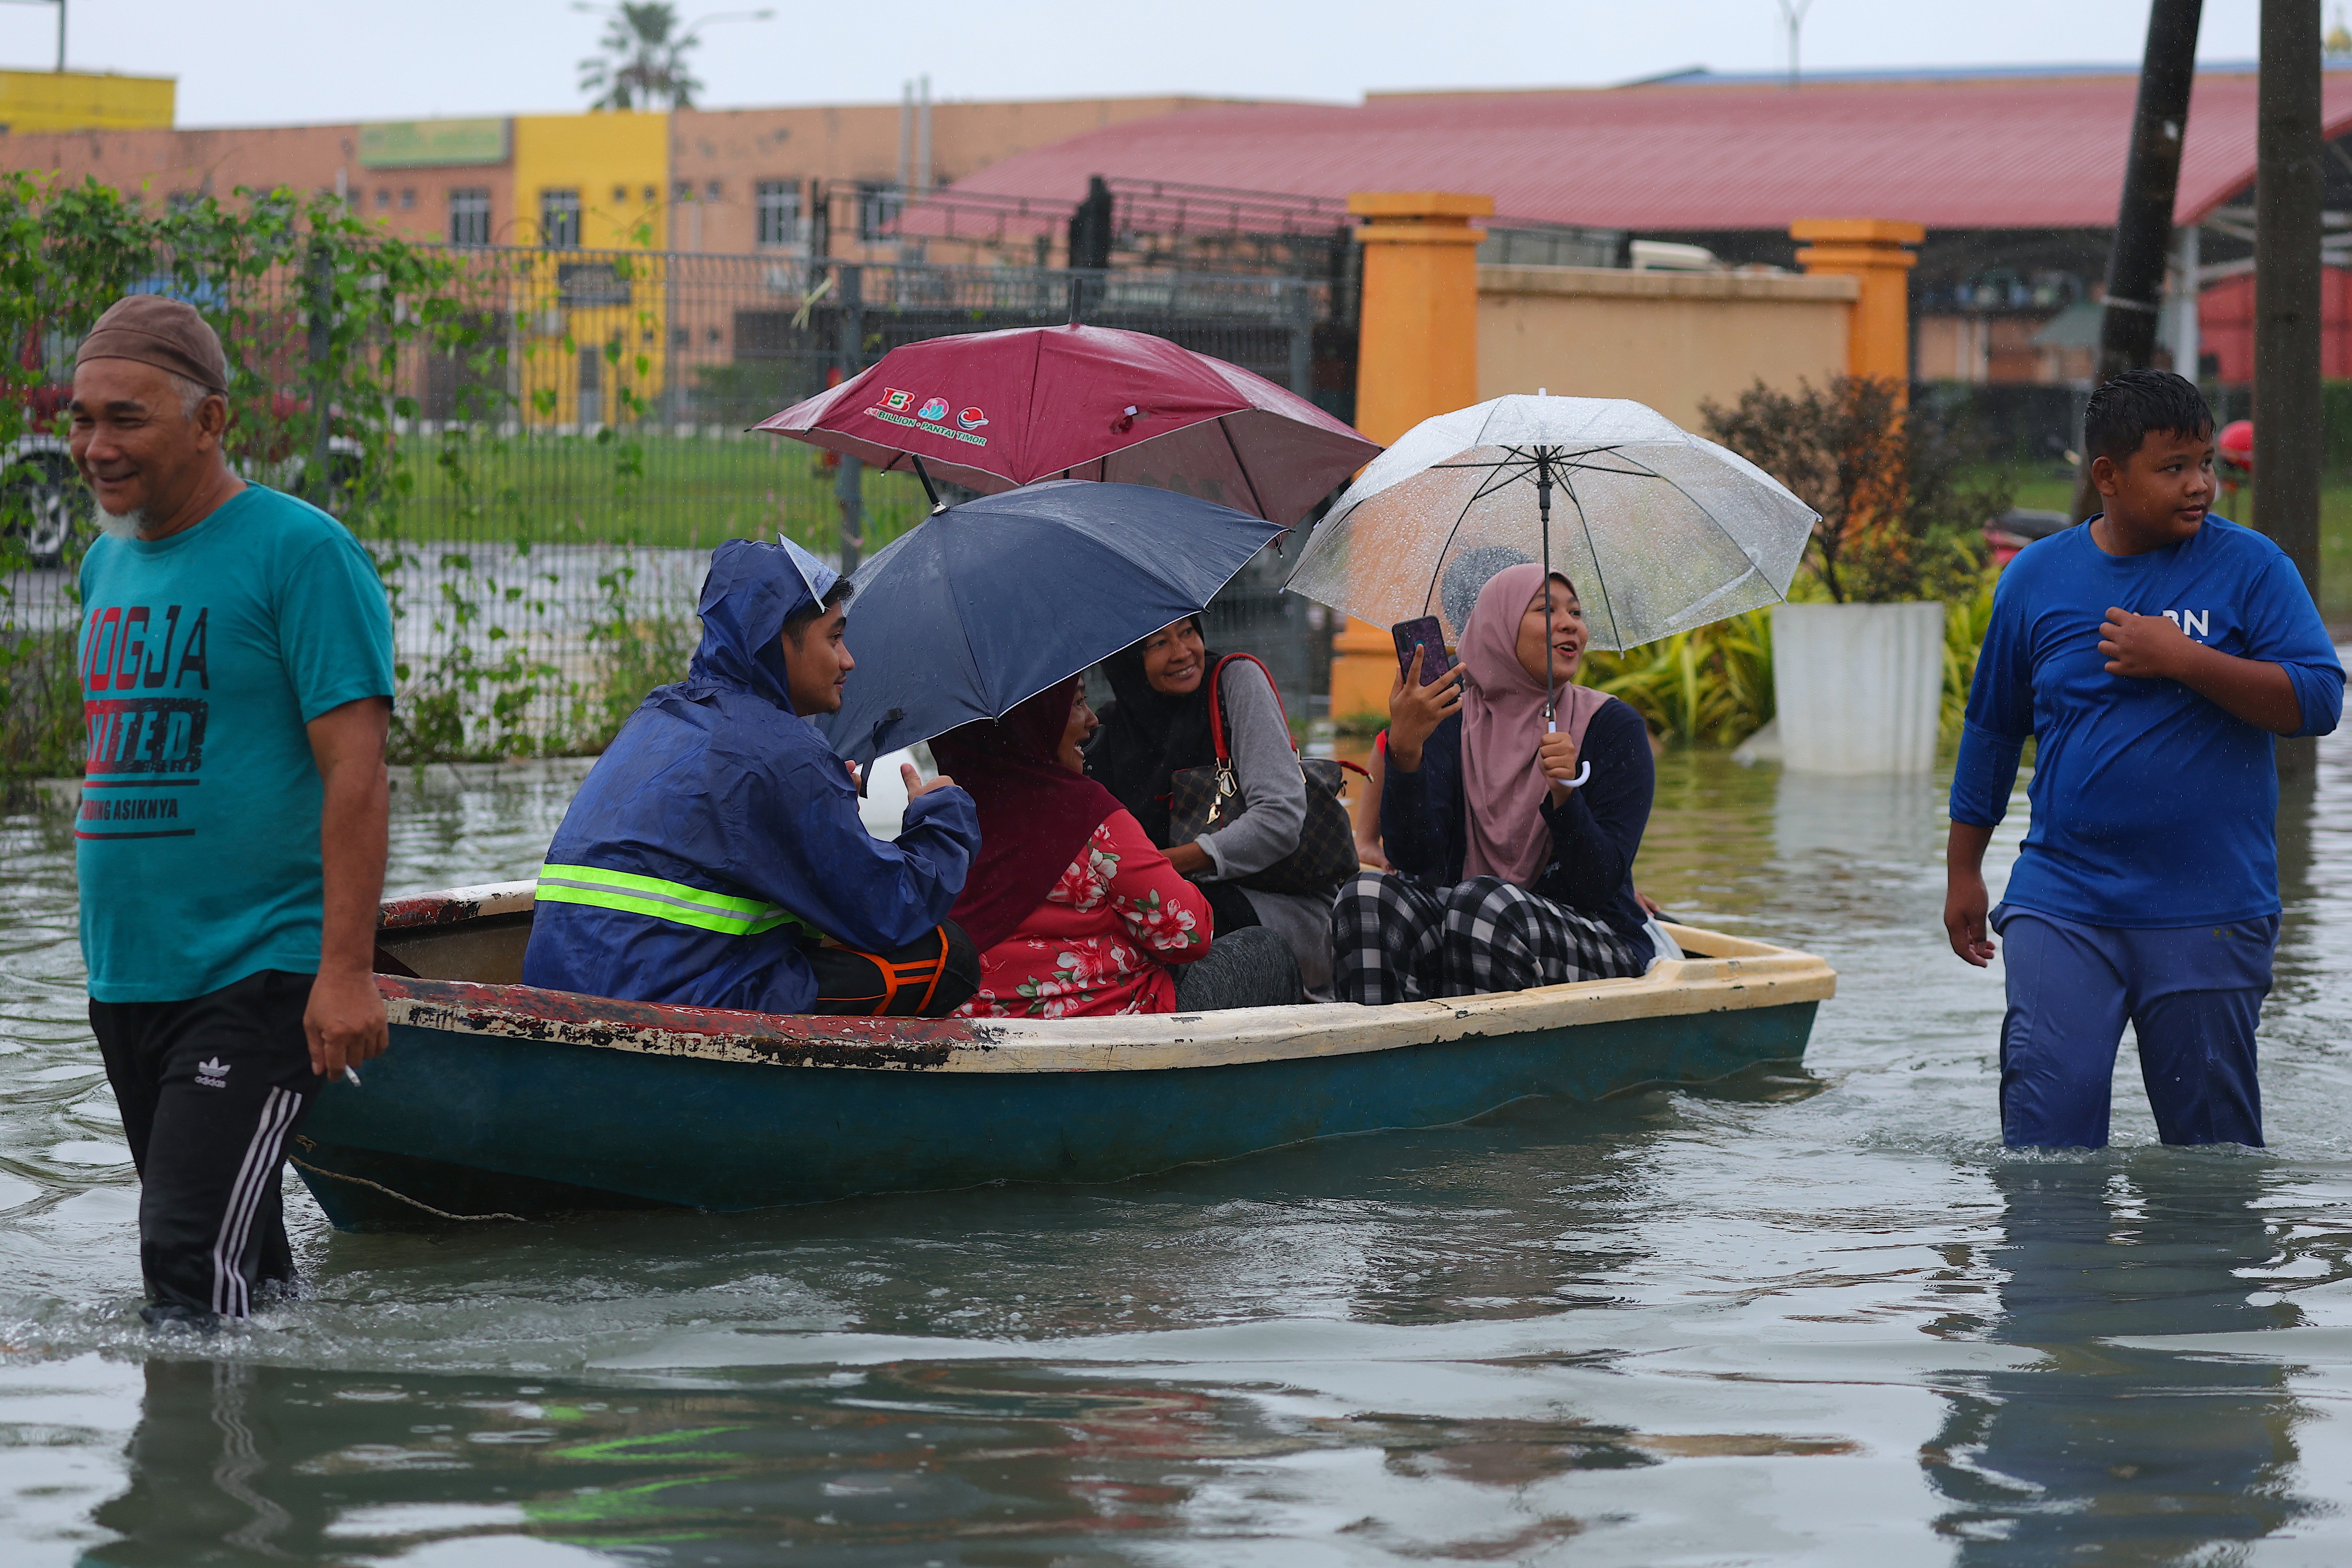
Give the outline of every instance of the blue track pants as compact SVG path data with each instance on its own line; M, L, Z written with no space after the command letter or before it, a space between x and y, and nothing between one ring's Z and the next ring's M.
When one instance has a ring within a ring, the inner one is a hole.
M2147 930L2093 926L2002 904L1990 922L2001 935L2008 1004L2001 1034L2000 1103L2004 1141L2011 1147L2104 1147L2108 1142L2113 1067L2126 1018L2137 1033L2145 1087L2163 1142L2263 1144L2255 1035L2261 1003L2270 988L2278 916L2215 926Z

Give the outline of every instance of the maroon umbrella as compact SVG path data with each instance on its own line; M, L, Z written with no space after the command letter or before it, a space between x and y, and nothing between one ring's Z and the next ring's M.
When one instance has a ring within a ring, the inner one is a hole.
M1146 333L1075 324L936 338L896 348L866 373L757 425L884 468L914 470L987 493L1063 477L1136 484L1173 490L1250 512L1288 527L1381 448L1314 405L1247 371Z

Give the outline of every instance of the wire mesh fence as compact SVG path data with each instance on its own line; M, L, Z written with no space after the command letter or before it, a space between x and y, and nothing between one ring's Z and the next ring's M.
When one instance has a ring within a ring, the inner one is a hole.
M1353 323L1334 320L1328 284L1276 276L850 263L753 256L486 248L442 252L431 291L353 326L344 299L370 280L325 279L297 252L230 279L159 274L142 286L187 298L220 326L239 367L230 456L246 478L306 495L342 518L375 555L394 604L401 682L396 733L407 755L436 758L594 748L651 685L681 672L697 634L692 611L710 548L726 538L787 536L850 565L921 519L928 502L911 476L870 471L746 426L862 369L901 342L1071 320L1151 331L1339 406L1353 380ZM0 587L0 633L47 637L69 658L74 569L98 522L56 423L37 417L10 452L0 506L16 535ZM1322 676L1320 615L1278 593L1279 562L1239 578L1212 615L1227 643L1267 657L1302 716ZM76 334L49 331L38 402L61 406ZM404 312L430 316L435 331L385 331ZM86 325L104 300L68 314Z

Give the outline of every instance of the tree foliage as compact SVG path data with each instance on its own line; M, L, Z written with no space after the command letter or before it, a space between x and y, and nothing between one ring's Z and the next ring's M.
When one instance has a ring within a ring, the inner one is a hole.
M1817 387L1801 380L1793 394L1757 382L1728 409L1708 401L1701 405L1707 434L1779 479L1820 514L1807 558L1822 586L1835 602L1883 603L1966 598L1975 592L1987 559L1981 527L2010 505L2004 482L1967 478L1964 446L1952 427L1904 407L1898 383L1840 375Z
M664 0L624 0L603 13L608 24L598 46L602 52L581 60L581 91L591 95L591 109L624 110L657 108L688 109L703 85L687 68L686 52L698 46L699 38L679 27L675 5Z
M414 484L395 449L399 433L419 412L402 378L402 355L430 352L459 362L467 383L495 401L506 383L503 341L477 302L478 282L464 254L404 240L361 218L340 197L276 189L155 207L105 185L18 172L0 174L0 777L70 771L78 763L81 715L72 635L47 606L20 615L14 596L29 565L34 511L55 491L73 348L104 310L128 292L159 293L193 303L220 335L230 372L227 458L243 477L307 496L368 537L376 517ZM53 561L69 605L73 570L87 542L87 496L69 479L76 526ZM388 539L373 548L397 616L404 613L401 584L415 554ZM470 416L493 422L500 409L477 405Z

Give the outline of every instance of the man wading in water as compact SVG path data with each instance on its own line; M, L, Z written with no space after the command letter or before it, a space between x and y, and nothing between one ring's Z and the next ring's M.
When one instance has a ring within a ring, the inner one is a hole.
M142 1185L139 1221L147 1322L210 1326L249 1314L257 1287L289 1287L295 1279L279 1204L285 1143L322 1084L386 1048L386 1016L370 972L387 839L388 786L383 758L394 678L390 615L375 568L346 528L319 509L236 478L223 454L228 368L217 336L188 304L137 294L111 306L79 348L70 405L71 448L107 529L84 557L79 659L89 751L75 838L90 1017Z
M2108 1141L2112 1068L2125 1019L2134 1023L2146 1089L2164 1142L2263 1144L2254 1033L2279 930L2274 735L2325 735L2337 724L2345 679L2317 611L2294 566L2269 539L2207 511L2214 492L2212 420L2196 386L2168 371L2123 373L2090 396L2084 441L2105 512L2024 549L2004 571L1973 681L1951 794L1946 930L1956 954L1980 967L1994 955L1987 923L2005 938L2008 1005L2000 1042L2000 1111L2009 1146L2103 1147ZM2037 737L2030 827L2000 908L1988 912L1981 857L2007 807L2026 735Z

